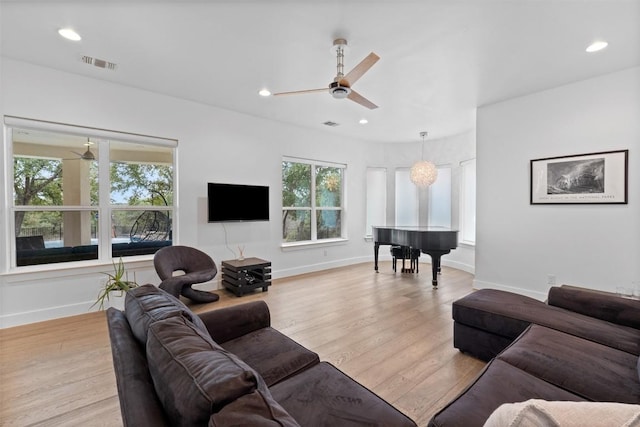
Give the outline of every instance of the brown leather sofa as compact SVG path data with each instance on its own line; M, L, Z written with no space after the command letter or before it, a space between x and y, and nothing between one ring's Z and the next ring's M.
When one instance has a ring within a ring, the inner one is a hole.
M370 426L416 426L414 422L381 398L327 362L321 362L317 354L305 348L270 326L270 314L266 303L259 301L214 310L196 315L178 299L153 285L144 285L127 293L124 312L111 308L107 312L108 324L122 417L125 426Z
M623 404L640 405L640 300L625 298L609 293L569 286L551 287L546 303L521 295L498 290L486 289L476 291L454 302L452 309L454 321L454 346L464 352L489 362L479 376L459 395L432 417L429 427L464 426L482 426L495 410L504 404L531 400L579 402L617 402Z

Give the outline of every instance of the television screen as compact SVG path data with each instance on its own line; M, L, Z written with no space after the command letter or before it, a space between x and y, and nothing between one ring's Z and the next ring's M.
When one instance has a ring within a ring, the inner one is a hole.
M208 222L245 221L269 221L269 186L228 184L220 183L208 183Z

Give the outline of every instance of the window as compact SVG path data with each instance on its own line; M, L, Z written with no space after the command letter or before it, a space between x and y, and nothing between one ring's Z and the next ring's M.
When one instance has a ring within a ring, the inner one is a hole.
M467 161L461 162L461 194L460 198L461 212L460 218L461 238L462 243L475 244L476 226L476 159L472 159Z
M417 186L410 181L410 169L397 169L395 183L395 226L415 226L419 225L419 191Z
M22 266L93 260L109 260L113 257L153 254L161 247L172 244L173 224L173 165L175 141L167 141L165 145L139 142L143 137L55 124L38 128L39 122L7 118L12 151L13 191L11 239L16 242L12 266Z
M369 237L373 236L372 229L373 226L386 226L386 195L387 173L386 169L382 168L367 168L366 175L366 223L365 236Z
M346 166L298 159L284 159L282 165L283 241L288 243L343 238L342 220L344 211L343 198L344 177Z
M439 166L438 171L437 179L429 188L429 207L428 226L451 227L451 166Z

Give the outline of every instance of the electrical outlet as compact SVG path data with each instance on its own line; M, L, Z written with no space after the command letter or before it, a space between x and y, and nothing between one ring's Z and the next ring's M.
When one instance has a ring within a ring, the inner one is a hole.
M547 284L552 286L556 285L556 276L552 274L549 274L547 277Z

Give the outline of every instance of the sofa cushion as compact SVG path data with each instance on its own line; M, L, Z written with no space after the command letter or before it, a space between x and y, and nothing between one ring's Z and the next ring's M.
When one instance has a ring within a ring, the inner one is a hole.
M504 404L494 411L484 425L484 427L569 427L573 426L578 427L588 426L593 427L609 427L613 426L630 427L640 426L640 406L634 405L610 402L578 402L548 401L537 399L533 399L523 402Z
M561 331L631 353L640 356L640 330L625 326L618 325L605 321L552 306L526 296L509 292L493 289L482 289L473 292L454 302L452 306L453 318L457 322L506 337L515 338L531 323L537 324Z
M514 338L506 337L481 329L465 325L459 322L454 322L454 328L453 345L462 352L487 362L493 358L511 344Z
M640 300L636 299L622 297L612 293L572 286L564 285L563 286L550 288L548 294L548 304L554 306L562 308L578 313L608 321L617 324L631 327L636 329L640 329Z
M145 345L147 341L147 331L150 324L156 321L176 316L184 317L188 319L197 327L202 331L208 334L206 327L199 317L190 310L183 302L166 292L151 284L147 284L133 289L127 292L125 299L125 314L133 332L137 339L141 344Z
M430 420L429 427L481 427L493 412L502 404L525 401L534 398L548 400L583 401L581 397L571 393L544 381L499 359L493 359L485 368L476 379L456 398L449 403Z
M593 401L612 401L633 404L640 404L640 382L637 375L637 357L625 352L548 328L532 324L514 343L501 353L497 358L572 393Z
M252 392L257 388L259 379L256 372L239 359L213 342L207 333L202 331L186 318L181 316L176 316L156 321L149 326L146 350L149 367L156 392L173 426L203 425L207 423L211 415L241 396Z
M319 363L319 358L317 354L307 349L275 329L266 327L221 344L226 349L237 356L259 373L269 387L302 370Z
M520 294L492 289L479 289L453 302L452 307L452 316L456 322L512 339L517 337L528 327L531 322L549 308L544 302Z
M256 390L249 394L244 395L223 407L220 411L212 415L209 421L208 427L244 427L248 426L255 427L301 427L298 423L275 401L266 387L262 390Z
M415 423L410 419L384 400L327 362L321 362L271 387L270 390L274 398L300 425L321 427L380 426L390 426L399 427L408 426L415 427Z

